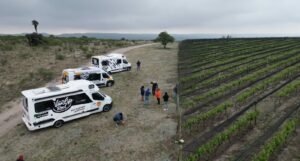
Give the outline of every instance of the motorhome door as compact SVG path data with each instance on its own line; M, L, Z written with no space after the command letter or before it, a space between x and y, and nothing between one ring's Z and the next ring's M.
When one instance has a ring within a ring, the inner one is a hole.
M117 59L116 68L119 70L121 70L123 67L122 59Z
M101 65L102 65L102 69L106 71L107 72L111 71L110 64L109 60L102 60Z

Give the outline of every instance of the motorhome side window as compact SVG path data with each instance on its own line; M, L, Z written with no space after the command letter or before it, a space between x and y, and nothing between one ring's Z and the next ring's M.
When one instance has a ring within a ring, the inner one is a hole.
M128 61L124 59L123 58L123 63L126 64L128 64Z
M97 58L93 58L92 61L93 64L95 65L99 65L99 60Z
M101 66L105 66L109 65L109 63L106 59L104 62L103 60L101 64L103 65Z
M122 63L121 59L117 59L117 64L121 64Z
M93 74L89 74L88 79L86 80L92 81L96 80L100 80L101 76L100 74L94 73Z
M101 94L97 93L93 93L92 96L93 99L96 100L104 100L104 98Z
M75 100L73 101L75 102L71 105L76 105L89 103L92 102L91 100L86 94L82 93L82 94L71 96L71 99Z
M74 80L80 80L81 79L80 75L74 75Z
M70 77L66 76L64 78L63 76L63 80L66 82L69 82L69 78Z
M109 78L109 75L105 73L101 74L103 75L103 78Z
M53 100L46 100L48 101L44 101L36 103L35 104L35 111L36 113L43 112L49 110L50 110L54 107L54 103Z

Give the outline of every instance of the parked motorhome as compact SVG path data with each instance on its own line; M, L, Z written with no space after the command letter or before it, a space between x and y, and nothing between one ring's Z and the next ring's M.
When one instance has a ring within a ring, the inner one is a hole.
M112 73L124 71L128 71L131 70L131 63L128 62L126 57L122 54L116 53L110 53L110 54L98 56L94 56L91 58L92 64L93 65L96 67L100 68L106 71L107 72Z
M23 99L23 114L22 119L29 130L35 130L51 126L57 127L61 127L65 122L86 116L95 113L103 111L105 112L109 111L112 107L112 101L111 97L100 92L98 87L93 83L89 81L85 80L80 80L76 81L71 81L65 84L57 85L58 86L45 87L34 89L22 91Z
M63 70L62 75L62 83L66 83L70 81L79 80L87 80L91 81L100 87L101 86L106 86L108 87L113 85L114 83L113 77L106 72L102 69L95 67L81 67L83 68L79 68L67 69Z

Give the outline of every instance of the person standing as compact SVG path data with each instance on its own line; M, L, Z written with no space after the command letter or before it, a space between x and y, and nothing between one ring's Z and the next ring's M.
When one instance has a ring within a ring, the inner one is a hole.
M141 85L140 91L141 97L141 101L144 101L145 90L143 85L142 87Z
M145 90L144 104L147 105L149 104L149 97L151 94L150 90L148 87L146 91Z
M158 87L158 83L156 81L152 81L154 82L151 82L152 86L152 93L154 97L155 95L156 90Z
M159 88L158 87L155 93L155 97L157 98L158 105L160 105L160 102L161 92Z
M137 64L137 71L140 71L141 63L139 59L136 64Z
M168 109L168 104L169 96L167 92L166 91L163 97L164 103L164 111L167 111Z

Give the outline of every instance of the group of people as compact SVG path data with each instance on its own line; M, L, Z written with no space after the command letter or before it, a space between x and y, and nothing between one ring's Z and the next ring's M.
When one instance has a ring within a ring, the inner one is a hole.
M145 89L145 87L143 86L141 86L140 91L141 97L141 101L144 101L145 106L146 105L150 104L149 98L151 94L152 94L157 100L157 104L160 105L161 95L161 91L159 87L158 89L158 83L155 81L153 81L151 82L152 86L152 93L151 93L150 88ZM164 111L167 111L168 110L168 106L169 96L167 92L165 92L162 98L163 98L164 104Z
M151 82L152 86L152 91L150 91L150 88L145 89L145 87L143 86L141 86L140 91L141 97L141 101L145 102L144 103L144 105L149 105L150 103L150 98L151 94L156 98L158 106L159 105L161 104L161 91L159 87L158 89L158 83L155 81L153 81ZM116 124L116 126L120 125L124 125L125 123L124 119L123 114L122 112L119 112L114 115L113 120ZM165 112L166 111L168 110L168 106L169 96L167 92L166 91L162 97L164 102L163 108ZM136 64L137 66L137 71L140 71L141 69L141 62L139 59ZM176 94L177 92L177 87L176 89Z

